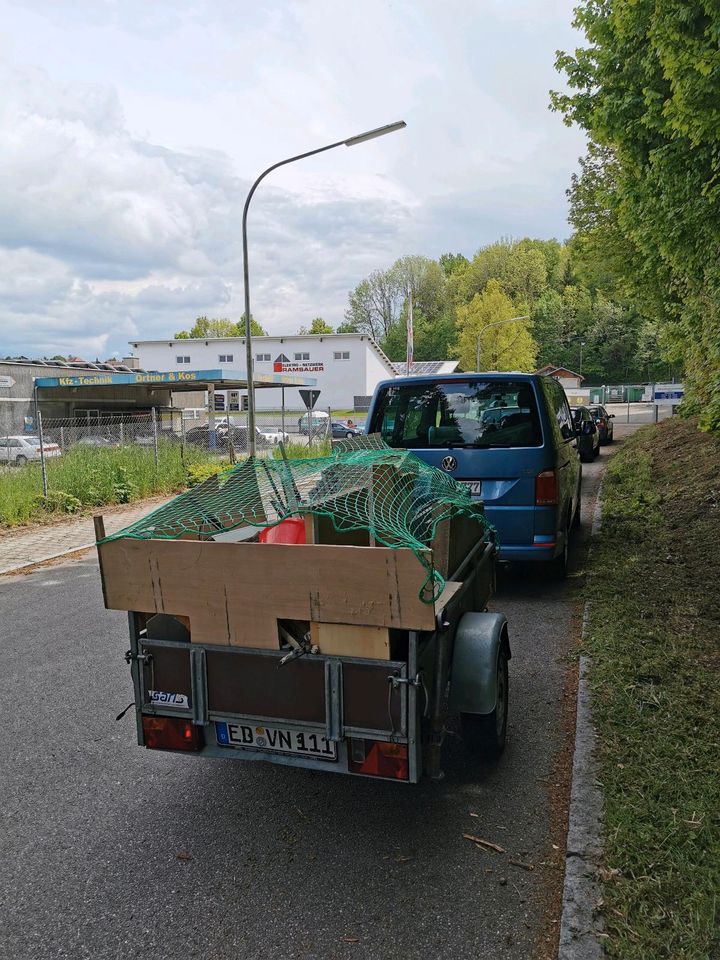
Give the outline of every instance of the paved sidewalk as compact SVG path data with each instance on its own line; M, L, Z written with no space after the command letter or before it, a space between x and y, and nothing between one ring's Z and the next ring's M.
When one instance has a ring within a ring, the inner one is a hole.
M5 574L85 548L93 547L95 543L93 519L91 515L51 524L34 526L0 534L0 575ZM170 498L153 498L133 504L117 507L98 507L96 513L103 515L107 535L118 530L155 509Z

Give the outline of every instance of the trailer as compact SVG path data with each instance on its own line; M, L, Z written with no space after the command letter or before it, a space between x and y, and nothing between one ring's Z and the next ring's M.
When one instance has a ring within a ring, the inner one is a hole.
M497 758L504 748L507 726L509 641L506 617L486 610L495 585L495 538L477 503L454 481L405 452L386 449L319 458L302 474L292 461L247 461L112 537L105 537L102 518L95 519L105 607L129 611L130 646L125 656L132 676L138 743L150 749L175 750L191 756L265 762L410 783L442 778L441 749L449 716L459 713L463 736L471 753Z

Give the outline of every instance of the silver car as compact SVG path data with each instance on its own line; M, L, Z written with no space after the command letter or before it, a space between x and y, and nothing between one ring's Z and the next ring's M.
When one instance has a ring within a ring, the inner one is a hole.
M39 460L41 456L41 447L39 437L31 435L12 435L0 437L0 462L11 463L22 465L31 460ZM62 451L58 444L44 442L43 450L45 458L61 456Z

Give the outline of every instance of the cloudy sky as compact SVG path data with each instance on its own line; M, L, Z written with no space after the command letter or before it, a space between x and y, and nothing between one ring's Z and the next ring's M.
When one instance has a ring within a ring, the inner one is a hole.
M548 89L561 86L553 68L554 52L580 43L570 26L573 0L50 0L0 0L0 355L78 354L90 358L127 354L127 340L164 337L190 325L196 315L239 317L242 311L241 212L249 183L270 163L402 118L408 129L362 145L334 150L272 173L253 199L249 220L252 311L270 333L291 333L318 314L334 325L342 322L348 292L369 273L413 252L433 257L449 251L471 255L479 246L503 236L567 237L565 190L583 147L581 136L548 110Z

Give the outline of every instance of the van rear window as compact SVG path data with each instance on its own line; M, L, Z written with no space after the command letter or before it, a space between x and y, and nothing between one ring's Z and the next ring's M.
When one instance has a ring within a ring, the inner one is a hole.
M470 447L476 448L529 447L542 445L542 438L535 395L531 382L509 380L473 380L398 384L384 388L378 398L368 432L381 434L386 443L393 447L417 448Z

